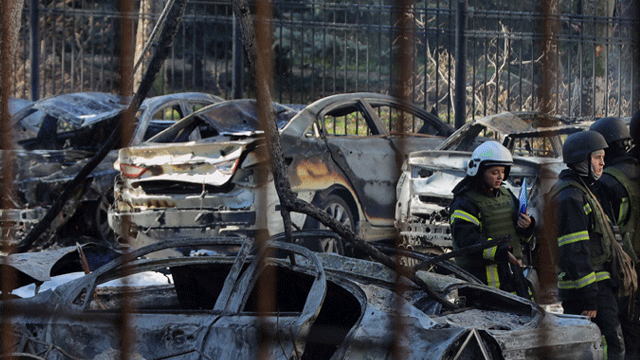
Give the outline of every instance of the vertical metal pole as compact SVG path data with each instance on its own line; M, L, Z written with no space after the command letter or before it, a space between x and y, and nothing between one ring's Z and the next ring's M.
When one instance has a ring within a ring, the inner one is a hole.
M543 55L540 62L542 78L542 84L538 92L539 104L538 110L545 114L551 113L553 109L553 99L552 92L558 71L557 65L558 49L557 39L553 36L559 32L560 25L557 19L558 0L543 0L541 8L541 43L540 47ZM556 270L558 256L557 249L557 236L558 232L557 223L548 210L541 215L545 226L541 228L538 240L539 252L536 262L540 282L541 296L547 295L549 291L556 288ZM545 343L549 333L541 329L540 335L541 343ZM557 205L552 198L550 203L545 204L545 209L551 209ZM543 119L542 126L550 126L548 119ZM549 351L543 350L548 358Z
M467 0L458 0L457 5L456 43L456 58L455 81L455 127L459 128L465 123L466 117L466 42L465 34L467 19L466 21Z
M134 1L130 0L124 0L120 2L120 48L119 58L120 72L120 95L126 96L130 96L134 93L133 86L133 81L134 50L135 46L133 17L134 11ZM125 280L121 308L121 316L118 317L117 325L120 330L120 351L119 360L128 360L134 345L131 315L134 305L131 299L131 290L129 286L129 282ZM134 108L130 106L122 115L121 122L120 147L127 147L131 138L135 112L131 111ZM123 278L130 274L130 270L122 269Z
M9 119L9 109L8 105L11 87L10 81L14 64L15 57L11 56L14 52L12 44L13 38L10 34L10 26L15 25L13 16L15 12L11 7L8 0L1 0L0 5L2 9L0 23L0 62L0 150L2 169L0 169L0 182L2 186L0 190L0 205L4 210L13 207L10 200L13 196L14 163L11 155L8 150L13 148L12 130ZM0 356L7 357L15 343L11 320L15 310L11 309L11 304L6 303L0 310ZM0 300L9 300L9 294L16 280L15 270L7 266L0 275L2 279L0 283ZM0 249L6 253L10 253L13 249L9 242L10 238L8 231L2 231L0 242ZM6 257L0 263L5 266ZM0 220L9 220L5 218Z
M244 67L243 48L241 37L240 28L235 16L233 18L233 42L232 46L233 56L233 74L232 83L233 99L241 99L243 96L243 71Z
M632 3L633 5L633 26L632 37L633 41L632 48L632 60L633 58L631 73L632 78L631 95L631 109L630 116L633 116L640 107L640 98L637 96L640 92L640 70L638 66L640 59L640 5L637 1Z
M396 96L402 104L409 104L413 99L409 97L412 92L413 66L415 62L414 53L415 25L413 21L415 14L411 13L414 5L412 0L396 0L392 17L396 17L393 22L397 24L395 37L391 40L398 43L398 49L392 60L397 67L398 76L396 80ZM392 321L393 333L391 348L393 353L392 359L402 359L406 358L407 351L405 347L407 343L407 324L404 320L403 309L399 303L395 302L397 312ZM394 122L389 117L389 130L400 134L407 132L406 114L402 110L398 114L398 119ZM405 142L401 140L397 143L396 164L396 172L400 174L400 169L403 163L406 146ZM400 262L400 258L396 258L394 267L398 273L411 279L411 275L406 273ZM407 289L407 285L399 281L400 275L395 284L395 292L402 295ZM405 245L399 232L395 231L396 245L399 248Z
M31 63L30 79L31 99L33 101L39 100L39 92L40 94L39 85L39 0L30 0L30 19Z

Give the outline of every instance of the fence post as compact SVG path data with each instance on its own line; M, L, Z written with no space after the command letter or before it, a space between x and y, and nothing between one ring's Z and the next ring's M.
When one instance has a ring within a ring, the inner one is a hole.
M233 70L232 83L232 87L233 99L241 99L243 96L243 72L244 68L243 57L243 45L242 47L240 28L235 16L233 18L233 42L232 47L233 57L232 72Z
M33 101L39 100L39 0L30 0L30 28L31 66L30 77L31 99Z
M455 80L455 97L454 101L455 119L455 128L457 129L465 124L466 116L466 38L465 34L466 26L466 22L467 0L458 0L457 3L456 40L456 57Z

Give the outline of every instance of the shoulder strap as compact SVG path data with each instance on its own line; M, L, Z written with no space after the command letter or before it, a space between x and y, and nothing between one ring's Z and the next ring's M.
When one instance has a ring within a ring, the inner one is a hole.
M623 171L615 167L611 166L604 170L604 172L614 177L622 185L629 196L628 201L628 216L626 220L618 224L621 228L627 237L625 245L630 247L635 254L637 258L640 253L640 207L636 205L640 203L640 187L629 179Z
M563 190L568 187L572 186L574 183L577 184L575 181L571 180L561 180L552 187L546 195L547 198L550 199L556 196Z
M612 271L616 274L612 274L620 281L619 285L618 296L632 296L636 291L638 287L637 279L637 275L634 262L628 254L623 249L616 239L612 229L606 222L604 227L611 240L612 258ZM599 202L589 188L585 187L589 194L596 199L595 204L602 217L605 214Z
M609 174L618 180L624 187L627 192L630 196L630 197L635 196L639 196L640 194L638 187L634 186L630 186L631 180L625 175L623 171L615 167L611 166L605 169L604 168L604 173Z

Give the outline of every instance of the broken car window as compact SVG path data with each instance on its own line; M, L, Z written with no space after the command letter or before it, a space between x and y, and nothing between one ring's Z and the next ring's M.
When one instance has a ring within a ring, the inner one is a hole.
M324 116L324 130L327 135L338 136L369 136L374 133L367 123L365 115L356 105L353 106L340 108L339 111L330 112Z

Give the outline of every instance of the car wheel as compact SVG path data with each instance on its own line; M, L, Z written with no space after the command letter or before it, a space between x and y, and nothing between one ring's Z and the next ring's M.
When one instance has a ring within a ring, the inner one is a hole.
M110 204L107 198L101 195L100 198L89 207L87 215L90 218L88 222L92 228L94 234L97 239L107 246L111 246L115 244L115 235L108 223L108 211Z
M344 199L337 195L332 194L323 198L323 201L320 202L318 206L343 225L351 230L355 230L355 222L354 217L349 206ZM320 224L319 229L327 229L324 225Z
M345 200L339 196L334 194L320 197L320 201L313 201L315 205L328 213L332 217L348 228L355 231L355 218L349 206ZM345 255L344 245L335 239L331 238L319 239L312 242L307 239L301 245L305 246L315 251L326 252L331 252ZM308 217L304 227L306 229L329 229L325 226L312 218Z

